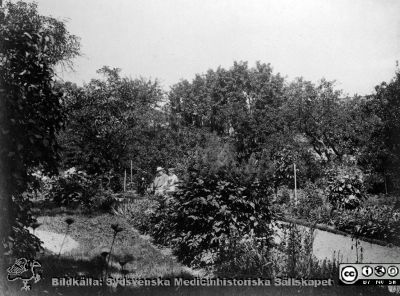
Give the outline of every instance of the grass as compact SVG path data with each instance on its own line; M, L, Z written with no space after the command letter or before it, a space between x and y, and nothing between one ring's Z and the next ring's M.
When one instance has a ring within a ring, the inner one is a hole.
M100 214L88 216L81 214L71 215L60 214L53 216L40 216L37 221L42 224L36 229L63 234L67 231L66 218L71 218L75 221L69 226L68 235L79 243L78 247L60 255L46 250L35 258L42 264L42 279L37 283L33 284L29 295L101 295L118 294L132 295L132 287L64 287L52 287L51 281L53 277L91 277L95 279L103 279L107 276L118 277L125 275L134 278L171 278L175 277L192 278L196 273L178 262L167 250L161 250L153 246L149 238L142 236L122 217L106 214ZM22 286L22 281L18 281L6 283L8 287L2 295L26 295L27 291L18 291ZM111 228L111 224L117 224L124 229L116 236L108 268L106 268L108 257L102 256L102 252L109 251L115 231ZM135 288L135 294L140 292L140 295L151 295L150 291L164 291L160 295L165 294L166 290L158 287ZM127 257L132 261L125 263L122 270L120 262Z
M61 259L70 258L81 260L100 260L102 251L109 251L113 237L114 232L111 227L112 224L119 224L123 229L116 237L110 261L110 267L118 271L121 267L118 262L121 257L129 256L133 259L124 266L124 270L134 277L148 278L155 277L163 277L188 275L188 269L177 262L173 257L162 252L153 246L149 240L142 236L126 222L124 218L107 214L102 214L94 216L74 215L69 215L49 216L39 217L38 221L43 224L38 228L41 230L59 233L65 233L67 226L64 220L68 217L74 218L74 222L69 228L68 235L79 243L79 247L61 255ZM95 271L89 271L90 275Z

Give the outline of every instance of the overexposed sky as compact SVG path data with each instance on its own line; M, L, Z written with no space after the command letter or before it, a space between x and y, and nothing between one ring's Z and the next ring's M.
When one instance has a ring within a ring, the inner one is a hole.
M230 67L234 60L248 61L251 67L258 60L272 65L275 71L291 79L301 76L308 80L316 81L322 77L337 81L337 86L350 94L367 94L372 92L374 86L393 77L396 69L396 60L400 60L400 0L203 0L37 0L40 13L68 20L68 30L81 38L83 56L75 60L75 72L60 72L62 78L82 84L97 76L95 71L105 65L122 68L122 73L133 78L140 76L159 79L165 89L182 79L192 79L196 73L204 73L210 68L215 69L219 66Z

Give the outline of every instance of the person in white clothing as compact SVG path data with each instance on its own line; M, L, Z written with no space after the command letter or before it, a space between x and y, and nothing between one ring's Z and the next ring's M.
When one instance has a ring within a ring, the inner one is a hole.
M169 168L168 171L168 175L167 192L172 192L176 191L179 180L176 174L175 173L175 169L173 168Z

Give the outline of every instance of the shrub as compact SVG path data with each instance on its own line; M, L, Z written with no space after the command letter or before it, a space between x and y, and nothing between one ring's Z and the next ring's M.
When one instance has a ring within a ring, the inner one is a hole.
M73 208L81 205L87 208L87 207L91 206L92 198L96 193L97 188L93 188L93 183L84 171L77 171L73 168L66 171L58 177L54 178L51 183L51 187L46 197L54 201L57 205L62 206L71 207Z
M318 188L314 184L308 183L303 190L302 194L299 197L296 205L294 205L294 211L297 217L303 219L313 221L316 221L312 219L316 214L315 210L323 208L323 200L322 195Z
M113 208L113 213L125 217L135 227L139 230L144 233L149 233L152 226L151 221L159 204L159 202L153 198L148 198L146 199L138 199L127 203L123 203L117 204Z
M329 205L328 205L325 204L318 207L311 209L311 210L309 214L309 221L317 223L330 224L332 223L331 216L331 209Z
M328 199L334 208L339 209L354 209L360 206L366 198L364 191L363 180L363 176L361 171L355 168L342 167L335 170L328 171Z
M113 206L116 202L115 194L110 190L100 190L96 192L96 193L91 199L91 209L94 210L98 210L104 212L110 212Z
M244 235L253 233L255 237L269 237L271 233L270 226L272 215L269 208L268 197L270 193L269 187L260 182L257 178L245 180L242 176L228 173L225 169L216 173L204 174L197 172L192 172L191 177L183 182L179 189L173 196L162 199L154 213L151 220L153 225L151 233L157 243L165 244L169 242L180 260L187 264L201 265L205 264L203 256L207 254L214 254L217 261L224 260L224 256L229 253L231 245L240 237Z
M96 177L87 175L85 172L75 170L77 169L71 168L58 176L52 178L49 183L49 187L48 191L45 195L47 199L54 201L59 206L66 206L64 207L75 209L79 207L88 212L98 210L109 211L115 200L114 193L110 190L103 190L99 189L99 185Z
M23 193L12 197L14 201L12 211L16 213L16 217L15 226L13 226L10 235L9 240L7 244L5 244L5 254L10 255L15 258L21 257L30 258L34 258L37 252L42 250L39 239L28 231L24 226L32 226L37 223L36 219L32 214L32 210L33 206L31 200L34 194L30 190Z
M278 192L276 202L280 205L284 204L288 204L291 200L291 196L290 192L293 190L291 190L286 186L281 186L281 187Z

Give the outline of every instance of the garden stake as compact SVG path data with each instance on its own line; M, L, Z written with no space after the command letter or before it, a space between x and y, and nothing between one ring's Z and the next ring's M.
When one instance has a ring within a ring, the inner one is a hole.
M125 168L124 175L124 193L126 190L126 170Z

